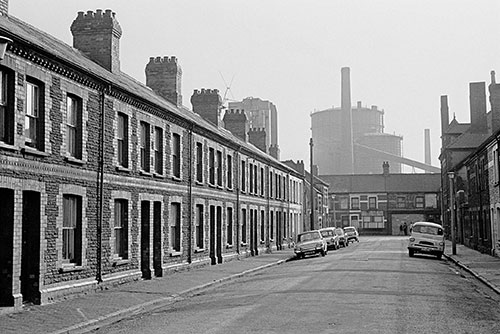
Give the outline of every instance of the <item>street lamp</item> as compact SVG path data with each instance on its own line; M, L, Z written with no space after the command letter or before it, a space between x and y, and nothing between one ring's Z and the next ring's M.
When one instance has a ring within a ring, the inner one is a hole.
M452 255L456 255L456 248L455 227L455 200L454 183L455 173L453 172L448 172L448 176L450 183L450 203L451 223Z

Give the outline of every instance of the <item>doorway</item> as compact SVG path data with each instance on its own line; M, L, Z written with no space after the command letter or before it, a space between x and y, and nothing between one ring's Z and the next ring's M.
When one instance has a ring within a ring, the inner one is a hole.
M161 202L157 201L153 203L153 266L156 277L162 277L162 248L161 225Z
M209 252L209 256L211 260L211 265L213 265L217 264L216 249L216 222L215 211L215 207L214 205L210 205L209 210L210 219L209 224L209 230L210 228L209 237L209 245L210 247Z
M217 227L216 230L216 241L217 239L216 245L217 263L221 263L223 262L222 255L222 208L221 206L217 206L216 211L216 219L217 219L216 223Z
M141 264L142 278L147 279L151 279L150 256L150 201L141 201Z
M22 234L21 277L21 293L23 297L23 303L29 303L40 304L40 291L39 287L40 269L40 193L31 191L24 191L22 205Z
M0 306L12 306L14 303L12 291L13 277L13 242L14 220L14 191L11 189L2 189L0 191L0 198L2 198L2 204L0 207L0 282Z

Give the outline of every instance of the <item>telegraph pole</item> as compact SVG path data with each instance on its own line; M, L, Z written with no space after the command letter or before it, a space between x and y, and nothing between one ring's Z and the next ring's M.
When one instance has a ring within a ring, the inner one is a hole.
M311 211L310 216L310 229L312 230L316 229L314 227L314 196L313 169L313 140L314 139L310 138L310 207Z

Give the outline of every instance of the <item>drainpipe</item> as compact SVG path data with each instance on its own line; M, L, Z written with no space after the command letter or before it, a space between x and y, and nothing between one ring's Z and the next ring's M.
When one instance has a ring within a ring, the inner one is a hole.
M236 188L236 248L237 254L240 254L240 163L241 165L240 158L240 151L241 147L238 147L237 151L236 152L236 180L235 184Z
M104 183L103 185L104 171L104 144L105 110L105 105L106 89L109 93L112 90L110 85L101 91L101 98L100 96L101 103L100 110L101 114L100 125L99 148L98 173L97 187L98 193L98 216L96 234L97 243L96 256L97 263L96 272L96 279L98 283L102 283L102 233L103 211L103 191Z
M192 248L193 237L192 233L193 217L193 197L192 192L193 180L192 176L193 164L193 133L192 135L193 124L191 124L188 130L188 141L189 149L188 164L189 168L188 175L188 208L189 206L188 215L188 224L189 222L188 229L188 263L191 264L192 262L192 252L193 246Z

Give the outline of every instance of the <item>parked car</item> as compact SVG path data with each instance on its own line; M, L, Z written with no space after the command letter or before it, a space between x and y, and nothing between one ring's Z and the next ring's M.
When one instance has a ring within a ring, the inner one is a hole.
M336 249L340 248L339 238L337 234L335 233L335 229L331 227L327 227L329 228L324 228L319 230L325 240L326 240L327 244L327 248L330 249L336 250Z
M296 243L294 249L297 258L304 258L306 255L321 254L321 256L325 256L328 250L326 241L318 230L313 230L298 234Z
M344 227L344 233L345 233L348 240L349 241L354 240L358 242L359 242L359 234L356 228L357 227L351 226L347 227Z
M443 229L441 225L430 222L417 222L413 224L411 235L409 239L408 248L409 256L413 257L415 253L419 253L435 255L440 260L443 254L445 246Z
M336 233L338 237L339 243L342 247L345 247L349 245L349 241L346 237L343 229L338 227L336 228L335 229L335 233Z

